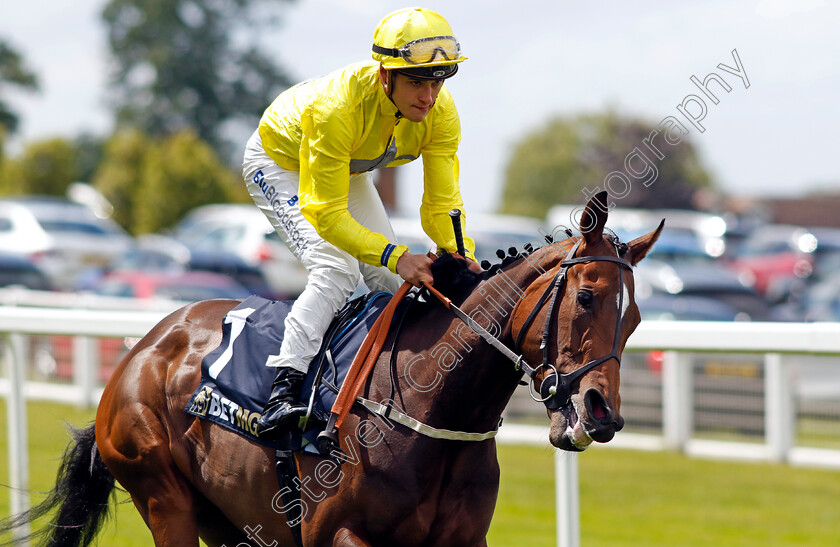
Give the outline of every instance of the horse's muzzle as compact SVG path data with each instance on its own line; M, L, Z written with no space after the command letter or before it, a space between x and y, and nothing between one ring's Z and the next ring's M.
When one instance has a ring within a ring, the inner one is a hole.
M604 443L612 440L616 432L620 431L624 426L624 419L605 399L601 392L594 388L587 390L583 398L584 406L584 415L581 419L588 434L594 441Z
M564 450L573 451L583 451L593 442L606 443L613 439L615 433L624 427L624 420L606 401L603 395L597 389L588 389L582 398L569 399L567 404L549 410L552 422L550 440L553 445ZM551 401L552 407L558 401Z

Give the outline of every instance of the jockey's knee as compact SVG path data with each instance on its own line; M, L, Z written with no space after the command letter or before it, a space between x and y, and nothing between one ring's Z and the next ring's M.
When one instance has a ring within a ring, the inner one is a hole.
M361 280L361 274L357 265L341 265L331 264L310 269L308 282L316 291L342 303L353 294Z

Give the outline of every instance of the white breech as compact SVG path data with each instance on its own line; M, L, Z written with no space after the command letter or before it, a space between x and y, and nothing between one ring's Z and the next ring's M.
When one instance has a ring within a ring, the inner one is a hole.
M373 291L383 290L393 293L403 284L401 278L384 267L365 264L320 237L313 226L300 212L298 194L299 172L286 170L277 165L264 151L259 135L256 131L247 144L243 165L243 173L250 195L269 220L285 243L307 270L308 278L305 288L292 307L285 320L284 338L278 355L270 356L265 366L287 366L305 372L320 347L323 337L333 318L356 289L361 279ZM382 234L392 242L395 238L384 207L369 172L350 176L348 210L356 221L373 231Z

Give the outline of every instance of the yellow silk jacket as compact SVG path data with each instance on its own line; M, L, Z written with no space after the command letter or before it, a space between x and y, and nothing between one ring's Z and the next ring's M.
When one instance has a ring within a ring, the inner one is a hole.
M299 200L302 214L312 223L321 237L365 263L386 266L395 273L397 259L407 250L407 246L394 244L381 234L372 232L353 219L347 208L350 175L382 167L402 165L422 156L424 169L424 190L420 212L423 229L440 248L455 252L455 241L449 211L455 207L464 210L458 182L457 148L460 141L460 122L451 96L443 86L435 104L422 122L412 122L398 116L397 108L387 96L379 80L379 63L361 61L323 77L301 83L280 94L264 113L259 126L259 132L265 152L282 168L300 172ZM473 259L474 241L465 237L466 254Z

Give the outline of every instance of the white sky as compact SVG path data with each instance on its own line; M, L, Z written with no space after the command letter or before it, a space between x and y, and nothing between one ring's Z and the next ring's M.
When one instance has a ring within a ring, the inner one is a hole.
M840 117L836 101L840 93L840 3L820 0L777 0L682 2L569 2L541 0L498 1L428 2L421 4L445 14L469 59L449 84L461 116L463 138L460 151L461 183L468 211L489 211L497 207L510 145L554 115L567 115L609 107L657 123L667 116L681 117L676 108L689 94L701 94L688 78L718 72L733 89L728 93L718 90L719 105L708 104L704 134L689 126L691 137L722 190L735 195L792 195L819 187L840 190L840 168L836 130ZM104 134L111 128L107 109L105 30L98 16L106 0L28 0L4 2L0 10L0 36L11 42L41 79L42 92L31 97L14 93L9 97L21 116L21 135L10 144L13 151L27 141L57 136L73 137L83 131ZM263 39L265 51L273 55L298 79L320 75L348 63L368 58L372 31L383 15L409 4L384 0L299 0L289 10L283 25ZM419 203L421 169L416 164L401 175L400 203L412 213ZM720 63L735 67L731 50L737 50L750 83L748 90L738 78L715 67Z

